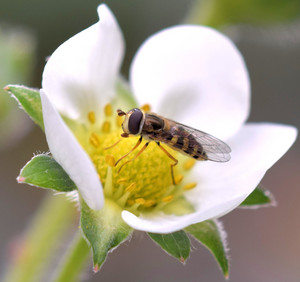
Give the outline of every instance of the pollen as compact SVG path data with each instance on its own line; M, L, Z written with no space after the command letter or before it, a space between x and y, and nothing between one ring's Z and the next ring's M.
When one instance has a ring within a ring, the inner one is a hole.
M168 196L163 198L162 201L166 203L170 202L174 199L174 195L170 195Z
M112 155L108 155L104 158L106 158L106 162L110 167L114 167L115 163L115 160L113 156Z
M113 111L112 110L112 105L111 104L107 104L104 109L105 115L107 117L113 116L112 115Z
M185 185L184 185L183 189L186 190L190 190L196 187L197 185L197 183L189 183Z
M118 179L117 183L120 184L121 183L125 183L129 180L126 178L122 178Z
M145 200L144 198L139 198L135 200L135 203L137 203L141 205L144 205L146 201Z
M105 133L109 133L110 131L111 125L109 121L105 121L102 125L102 132Z
M156 201L152 200L147 200L146 202L145 200L144 206L149 208L150 207L154 206L156 203Z
M96 122L96 118L95 113L94 111L90 111L88 114L88 119L92 125L93 124Z
M197 162L193 159L188 159L184 164L183 166L185 170L190 170L195 164Z
M98 136L99 135L94 132L92 132L89 139L90 143L96 148L98 148L100 145L100 140Z
M183 175L178 175L175 177L175 181L176 185L177 185L182 182L182 181L184 177Z
M90 127L87 128L87 137L80 132L78 139L89 155L96 169L103 188L105 198L112 200L119 205L122 209L127 210L137 215L143 212L150 212L153 210L164 211L182 211L184 208L177 207L178 203L182 204L185 200L184 195L185 191L195 188L197 183L186 183L185 176L194 165L195 161L189 157L181 155L177 152L168 147L168 151L174 158L179 160L178 165L174 166L174 171L175 185L173 182L171 171L171 166L175 162L160 149L155 142L151 142L145 150L141 151L145 146L147 140L143 140L136 149L132 150L138 142L140 136L134 136L126 138L120 137L123 132L121 124L125 118L113 113L117 111L109 104L103 108L103 113L99 113L89 112L88 117ZM151 106L145 105L143 111L149 111ZM96 114L103 119L102 121L96 120ZM193 209L189 209L184 212L189 213Z
M125 192L133 192L136 186L136 183L131 183L125 190Z
M144 104L143 107L142 105L140 109L144 111L144 112L148 112L151 111L151 106L148 104Z

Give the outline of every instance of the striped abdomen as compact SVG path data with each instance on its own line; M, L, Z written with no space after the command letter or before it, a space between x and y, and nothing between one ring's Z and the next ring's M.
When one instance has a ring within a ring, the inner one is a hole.
M194 136L190 133L179 126L180 127L172 127L170 131L166 131L164 130L155 136L153 136L156 141L158 141L162 142L166 144L172 148L180 152L188 155L193 158L197 160L206 160L208 159L206 154L203 149L203 147L199 144Z

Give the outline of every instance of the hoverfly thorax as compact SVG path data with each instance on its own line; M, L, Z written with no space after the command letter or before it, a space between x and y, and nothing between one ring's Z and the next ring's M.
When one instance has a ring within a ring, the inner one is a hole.
M130 135L140 135L142 131L145 119L145 113L141 110L137 108L133 108L135 109L132 109L126 113L121 110L117 111L119 116L125 116L124 123L123 121L122 127L124 132L123 137L126 137Z
M173 184L176 185L173 168L179 161L171 155L160 143L164 143L172 149L199 161L204 161L208 160L218 162L226 162L230 160L230 155L231 149L227 144L213 136L201 131L188 126L169 119L152 112L145 112L137 108L134 108L126 113L121 110L117 110L119 116L125 116L125 119L122 125L123 130L122 137L128 137L131 135L141 135L135 146L126 154L119 159L115 164L116 165L123 159L136 149L141 143L144 138L147 141L135 157L124 163L119 170L120 171L124 165L135 160L148 146L151 141L154 141L167 156L175 162L171 166L171 173Z
M154 113L146 113L145 116L145 120L143 128L143 131L144 135L148 135L154 133L159 132L164 129L165 125L165 123L164 119L160 116Z

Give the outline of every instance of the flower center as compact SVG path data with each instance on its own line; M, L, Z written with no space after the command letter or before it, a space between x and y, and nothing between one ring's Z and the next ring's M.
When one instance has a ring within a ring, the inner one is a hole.
M196 160L182 155L163 144L162 145L174 158L178 159L178 164L174 167L175 185L174 185L171 174L171 166L174 162L159 148L155 142L150 142L149 146L137 157L135 157L141 150L144 146L145 140L132 152L115 165L117 161L129 152L137 143L140 137L135 137L121 138L122 129L121 126L124 118L114 115L111 105L107 105L104 109L104 115L101 115L101 124L93 111L88 114L89 129L85 128L85 134L80 134L80 142L91 158L95 166L104 189L104 194L106 198L111 198L123 208L137 214L155 209L158 209L168 213L184 214L193 211L193 207L184 199L184 191L192 189L196 186L196 183L186 183L185 177L193 166Z

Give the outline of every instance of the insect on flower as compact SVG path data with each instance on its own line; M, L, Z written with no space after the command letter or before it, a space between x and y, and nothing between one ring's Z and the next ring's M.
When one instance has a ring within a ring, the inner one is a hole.
M134 161L147 147L151 141L155 141L159 147L175 163L171 164L171 173L173 184L176 185L175 181L173 169L179 161L171 155L160 143L164 143L176 151L200 161L208 160L218 162L226 162L230 160L230 155L231 149L226 143L209 134L182 124L164 117L152 112L146 112L135 107L126 113L118 108L117 112L119 116L125 116L125 120L122 124L123 133L120 135L125 138L133 136L141 135L135 146L126 154L119 159L115 164L115 166L123 159L135 150L142 142L143 138L147 141L140 151L131 159L122 164L118 172L128 163ZM116 145L119 141L110 148Z

